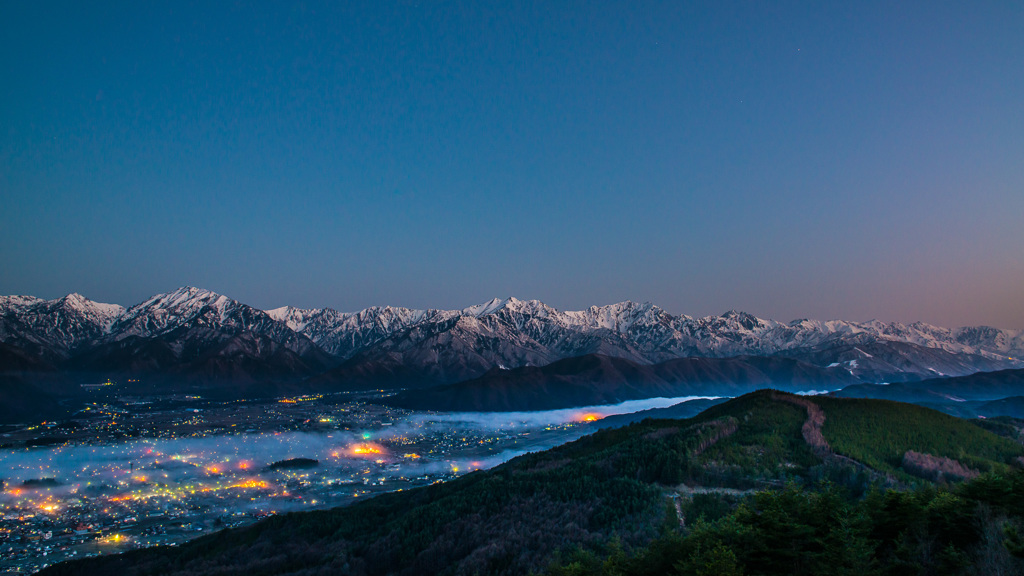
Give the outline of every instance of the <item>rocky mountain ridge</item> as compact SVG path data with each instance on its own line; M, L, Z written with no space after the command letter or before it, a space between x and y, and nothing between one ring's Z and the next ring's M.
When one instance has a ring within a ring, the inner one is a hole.
M397 307L375 307L356 312L286 307L263 311L205 289L186 287L156 296L129 308L94 302L75 293L53 301L27 296L0 296L0 342L23 355L59 368L121 373L139 370L175 372L184 377L238 377L311 378L340 385L355 372L362 374L385 372L436 383L479 377L490 369L546 365L561 359L591 354L623 358L641 365L688 357L781 356L823 367L840 367L864 381L910 380L1024 366L1024 331L981 326L950 329L919 323L827 321L803 319L785 323L736 311L700 318L671 314L650 303L624 302L577 311L560 311L536 300L496 299L460 310L419 310Z

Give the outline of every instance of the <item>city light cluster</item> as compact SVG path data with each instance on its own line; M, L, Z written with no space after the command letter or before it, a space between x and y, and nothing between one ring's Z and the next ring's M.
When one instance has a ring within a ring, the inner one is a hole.
M0 498L0 571L31 572L56 561L160 544L176 544L217 529L240 526L277 513L343 505L369 495L446 481L456 476L492 466L524 452L556 445L585 433L590 412L574 418L562 414L542 424L513 420L492 425L400 410L361 401L327 403L323 397L294 397L257 405L235 402L212 406L192 396L195 408L153 411L151 402L94 403L84 409L72 435L37 447L0 449L0 468L6 471ZM22 429L20 438L42 438L56 434L56 422Z

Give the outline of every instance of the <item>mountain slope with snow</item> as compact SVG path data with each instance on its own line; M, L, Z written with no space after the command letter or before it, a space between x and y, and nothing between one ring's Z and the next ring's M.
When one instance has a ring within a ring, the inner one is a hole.
M700 318L671 314L650 303L624 302L577 311L560 311L537 300L495 299L459 310L419 310L397 307L375 307L356 312L286 307L263 311L207 290L187 286L169 293L156 295L130 308L93 302L75 293L53 301L26 296L0 297L0 339L21 370L35 359L43 365L102 374L173 373L182 378L304 379L342 389L357 381L373 388L384 379L396 385L449 383L480 376L493 368L543 366L562 359L592 354L620 358L642 365L689 357L777 356L796 359L822 368L843 370L863 381L902 381L1024 366L1024 331L979 326L950 329L919 323L824 321L803 319L785 323L736 311ZM0 365L0 372L16 368Z
M113 324L124 312L124 308L117 305L97 303L74 292L60 299L48 301L32 297L16 296L0 297L0 341L17 347L39 351L39 356L48 356L58 359L68 358L76 351L99 340L109 333Z

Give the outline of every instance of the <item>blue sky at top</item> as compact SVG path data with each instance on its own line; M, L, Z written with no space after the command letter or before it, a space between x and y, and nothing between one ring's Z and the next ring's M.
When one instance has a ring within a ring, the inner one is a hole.
M800 317L898 320L1024 328L1024 4L1009 2L819 2L255 3L5 3L0 9L0 292L56 297L75 290L97 300L129 304L185 284L206 287L264 308L288 304L353 310L378 304L454 308L512 294L569 310L628 299L653 301L672 312L703 315L735 308L782 320Z

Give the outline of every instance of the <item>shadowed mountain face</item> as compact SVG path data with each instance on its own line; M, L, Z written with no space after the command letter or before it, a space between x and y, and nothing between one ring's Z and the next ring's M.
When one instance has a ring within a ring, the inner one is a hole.
M925 547L919 560L901 534L913 526L913 536L935 542L925 528L932 517L972 537L956 541L965 559L981 557L973 547L982 526L970 515L973 508L951 509L952 504L985 498L992 527L1003 521L991 516L1024 496L1024 480L996 485L983 478L965 486L957 498L938 499L925 512L895 493L868 497L875 507L860 516L834 508L843 498L838 490L826 486L824 496L797 509L797 502L765 504L766 494L751 495L746 507L735 508L736 500L746 493L803 481L809 488L817 478L862 493L870 483L899 488L912 483L955 482L988 471L998 478L1020 478L1014 467L1024 448L969 422L915 406L875 400L800 397L774 391L760 391L717 405L688 420L647 420L624 428L606 429L552 450L524 455L494 469L471 473L447 483L383 495L343 508L277 516L248 527L222 531L176 547L160 547L57 565L40 573L46 575L108 574L139 575L350 574L356 576L392 574L527 574L544 570L555 557L576 548L604 549L613 540L628 549L657 546L658 538L674 538L656 554L667 554L702 525L694 520L703 514L708 522L734 512L754 511L746 521L739 515L722 525L752 538L722 537L752 574L818 574L840 555L821 554L822 547L864 540L865 566L895 567L900 562L937 562ZM665 568L634 566L614 573L670 574L675 558ZM859 526L851 530L848 520L878 519L878 532ZM815 527L795 529L802 509ZM796 498L802 491L791 487L780 492ZM906 519L894 514L910 509ZM807 567L820 561L822 570Z
M170 294L159 295L126 310L118 306L98 304L75 295L51 302L22 298L4 308L2 326L6 344L38 359L48 359L51 365L81 381L110 378L143 378L150 384L187 380L190 385L218 382L247 383L257 381L296 380L321 372L335 361L306 337L291 330L265 313L211 292L192 288L184 288ZM5 361L4 368L10 369L12 364Z
M771 387L789 391L798 391L810 389L838 389L854 379L843 370L826 370L790 359L753 357L676 359L653 365L640 365L628 360L600 355L588 355L558 361L543 367L525 367L508 370L493 369L478 378L454 384L404 392L387 400L393 405L424 410L463 411L509 411L542 410L615 403L631 400L656 397L709 396L735 396L761 388Z
M1014 396L1024 396L1024 370L1003 370L959 377L931 379L917 382L897 383L885 385L865 384L852 385L836 392L835 396L854 398L880 398L914 403L931 402L991 401Z

